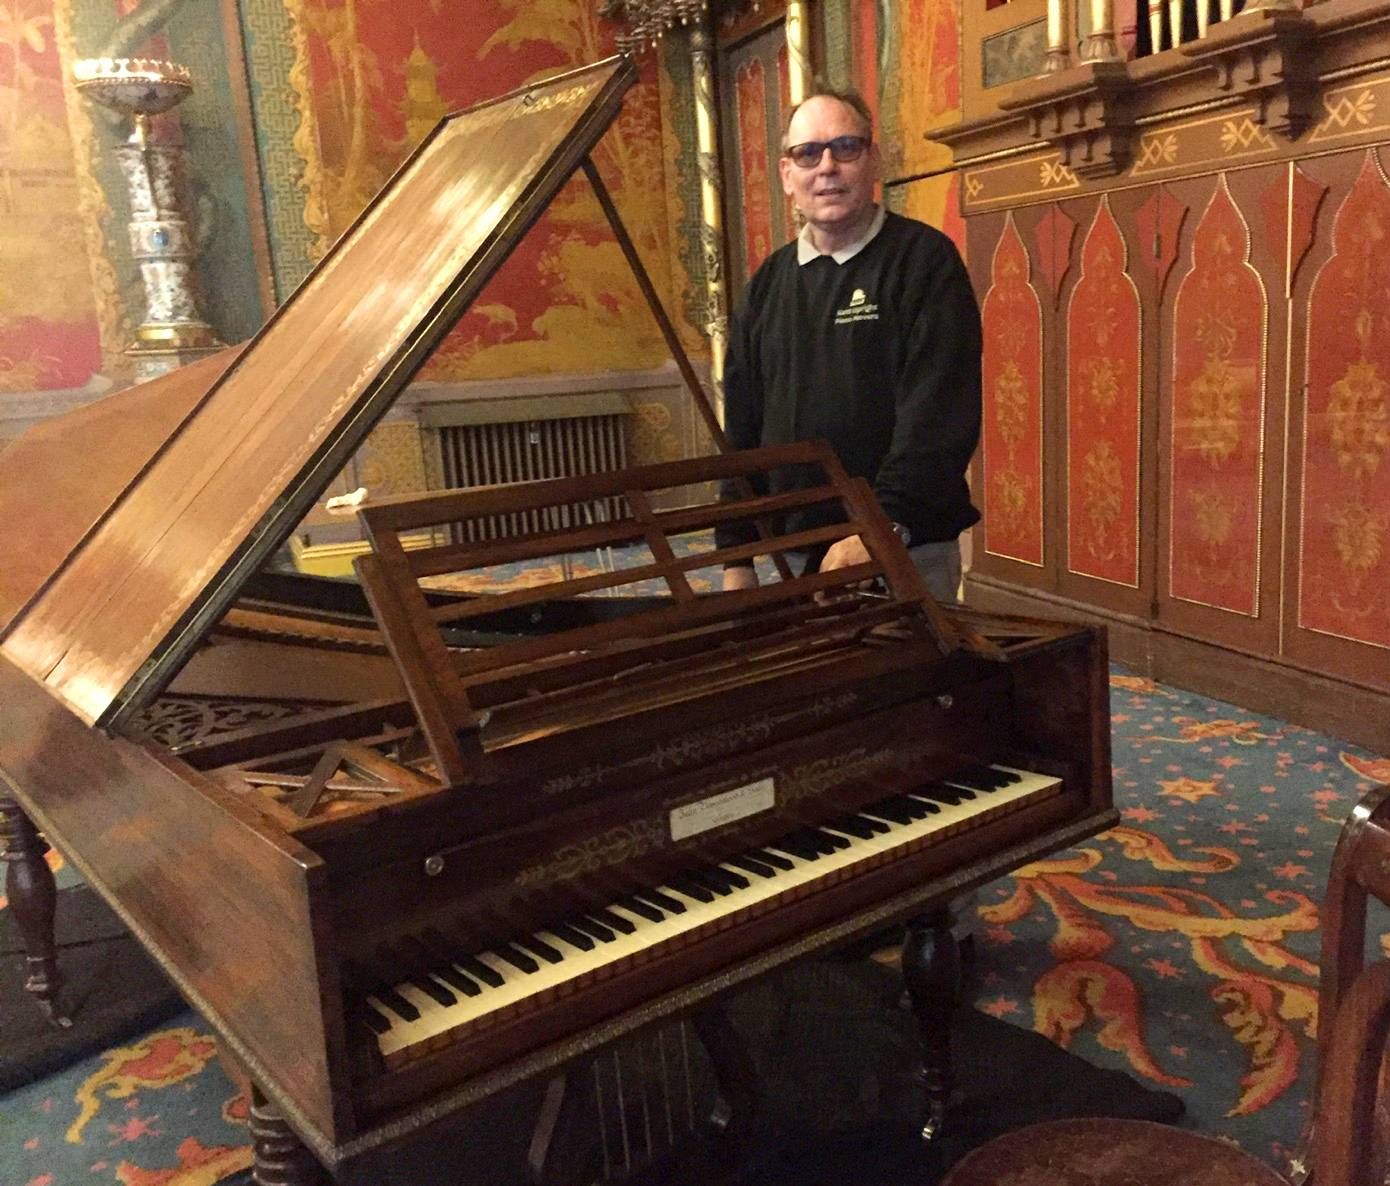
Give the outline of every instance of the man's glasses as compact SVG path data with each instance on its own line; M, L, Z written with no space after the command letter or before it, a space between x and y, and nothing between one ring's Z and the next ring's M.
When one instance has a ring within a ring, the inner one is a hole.
M810 141L791 146L785 151L788 157L797 167L812 168L820 163L827 147L835 163L843 164L858 160L869 146L870 141L867 137L856 135L843 135L828 141Z

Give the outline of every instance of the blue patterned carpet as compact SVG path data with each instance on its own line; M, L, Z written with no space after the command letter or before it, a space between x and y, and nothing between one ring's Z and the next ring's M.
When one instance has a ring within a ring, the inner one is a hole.
M1115 784L1121 827L984 889L976 1006L1011 1023L1038 1030L1087 1059L1179 1093L1186 1100L1190 1127L1231 1138L1280 1169L1303 1124L1310 1089L1316 1009L1319 903L1340 824L1363 791L1390 778L1390 761L1305 730L1117 672L1112 677ZM245 1106L217 1064L210 1030L191 1012L119 1049L111 1050L0 1098L0 1186L209 1186L225 1179L244 1182L250 1159Z

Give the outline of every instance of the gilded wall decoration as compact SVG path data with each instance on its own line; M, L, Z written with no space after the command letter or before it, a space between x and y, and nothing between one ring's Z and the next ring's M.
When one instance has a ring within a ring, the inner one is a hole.
M1262 280L1249 262L1250 235L1222 177L1192 239L1193 265L1178 287L1173 306L1173 408L1168 464L1170 478L1168 579L1170 596L1250 616L1258 616L1262 521L1263 437L1268 301Z
M746 273L750 276L773 249L771 188L773 180L770 164L766 79L762 61L755 56L741 64L735 73L735 99L740 175L736 183L740 191Z
M89 116L65 79L73 57L66 5L47 0L0 0L0 394L81 388L102 366L103 345L113 350L124 344L114 277L100 252L100 219L105 202L90 173L93 146ZM106 316L100 315L96 297L107 297Z
M588 0L557 0L541 5L521 0L480 0L462 8L428 0L404 0L388 5L359 0L285 0L305 41L296 56L294 76L303 79L311 111L300 124L314 133L312 142L296 141L304 156L305 212L323 211L325 240L339 236L430 127L436 112L471 105L537 78L597 61L613 53L613 32ZM571 180L426 366L424 377L441 380L511 377L526 374L651 368L668 360L664 341L588 184L581 177ZM593 155L658 290L671 306L676 280L668 238L667 179L655 56L643 56L641 81L626 95L623 113Z
M1383 132L1390 127L1390 75L1370 80L1359 80L1342 87L1329 88L1322 95L1323 115L1307 137L1310 143L1326 142Z
M1332 254L1313 280L1307 319L1307 387L1303 441L1303 466L1298 619L1303 628L1390 648L1390 456L1390 289L1383 280L1386 244L1390 237L1390 184L1373 149L1335 216Z
M954 156L947 146L923 137L931 131L960 119L959 40L956 5L950 0L906 0L890 5L872 0L855 0L855 80L862 89L877 88L880 139L884 156L885 202L890 208L939 228L965 253L967 236L960 210L959 175L950 169ZM915 181L899 185L896 178L917 177Z
M889 7L892 16L885 16L881 7L878 28L880 59L887 67L878 73L881 133L885 156L885 176L889 178L915 175L950 165L951 150L924 138L923 134L960 118L959 40L957 4L952 0L898 0ZM868 13L860 12L861 23L869 20Z
M1002 205L1011 205L1032 200L1039 200L1079 190L1081 184L1075 173L1064 164L1060 153L1055 151L975 167L963 171L962 180L965 209L971 213Z
M692 57L679 39L667 39L658 76L663 167L666 184L666 229L671 280L671 303L668 310L687 352L698 356L709 349L700 329L722 310L710 311L710 290L706 282L707 268L701 245L701 186L698 163L695 105L681 98L695 92Z
M633 405L630 432L630 457L632 465L643 465L680 459L683 454L671 408L659 400L647 400Z
M994 253L990 286L981 308L984 339L983 385L985 402L982 444L984 546L987 552L1037 566L1043 565L1042 370L1043 345L1041 303L1032 285L1027 252L1010 213Z
M1140 378L1139 374L1140 308L1138 291L1127 273L1127 249L1106 198L1102 198L1082 249L1082 273L1068 306L1067 444L1068 458L1068 568L1076 573L1132 587L1139 584L1138 530Z
M317 175L316 130L308 80L308 62L301 0L239 0L239 10L255 137L261 167L264 205L276 298L282 303L305 276L327 247L321 180Z
M1164 172L1189 172L1194 166L1205 163L1230 163L1277 154L1278 146L1268 131L1257 121L1254 109L1204 116L1147 130L1139 136L1134 149L1134 162L1130 170L1130 177L1142 177Z

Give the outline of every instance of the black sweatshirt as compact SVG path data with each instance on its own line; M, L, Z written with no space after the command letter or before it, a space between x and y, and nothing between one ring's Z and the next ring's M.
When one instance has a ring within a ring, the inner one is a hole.
M850 475L867 478L889 518L908 527L913 544L951 540L981 517L971 502L964 475L979 437L981 417L981 319L967 271L950 238L928 225L888 212L880 232L842 265L827 256L799 265L795 240L773 253L752 277L733 321L724 376L726 433L735 449L821 439L830 443ZM817 507L791 516L783 528L794 532L841 518ZM788 470L774 473L766 486L774 492L810 485L810 474ZM720 547L754 539L752 525L735 524L716 531Z

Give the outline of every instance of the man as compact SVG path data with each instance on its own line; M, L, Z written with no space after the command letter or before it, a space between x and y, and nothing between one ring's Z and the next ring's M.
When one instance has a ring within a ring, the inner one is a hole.
M873 199L882 164L867 106L854 92L818 91L792 111L779 164L783 189L806 219L800 237L771 255L752 277L734 320L724 378L727 435L735 449L824 438L850 474L867 479L937 599L956 601L960 579L959 534L978 520L964 477L978 440L981 414L981 334L979 312L965 267L949 238L925 224L884 211ZM862 541L854 534L807 558L807 570L850 566L868 560ZM751 563L726 566L724 589L750 588L757 579ZM803 476L773 475L773 491L805 484ZM723 547L752 537L735 529L718 532ZM825 522L803 514L787 530L801 530Z

